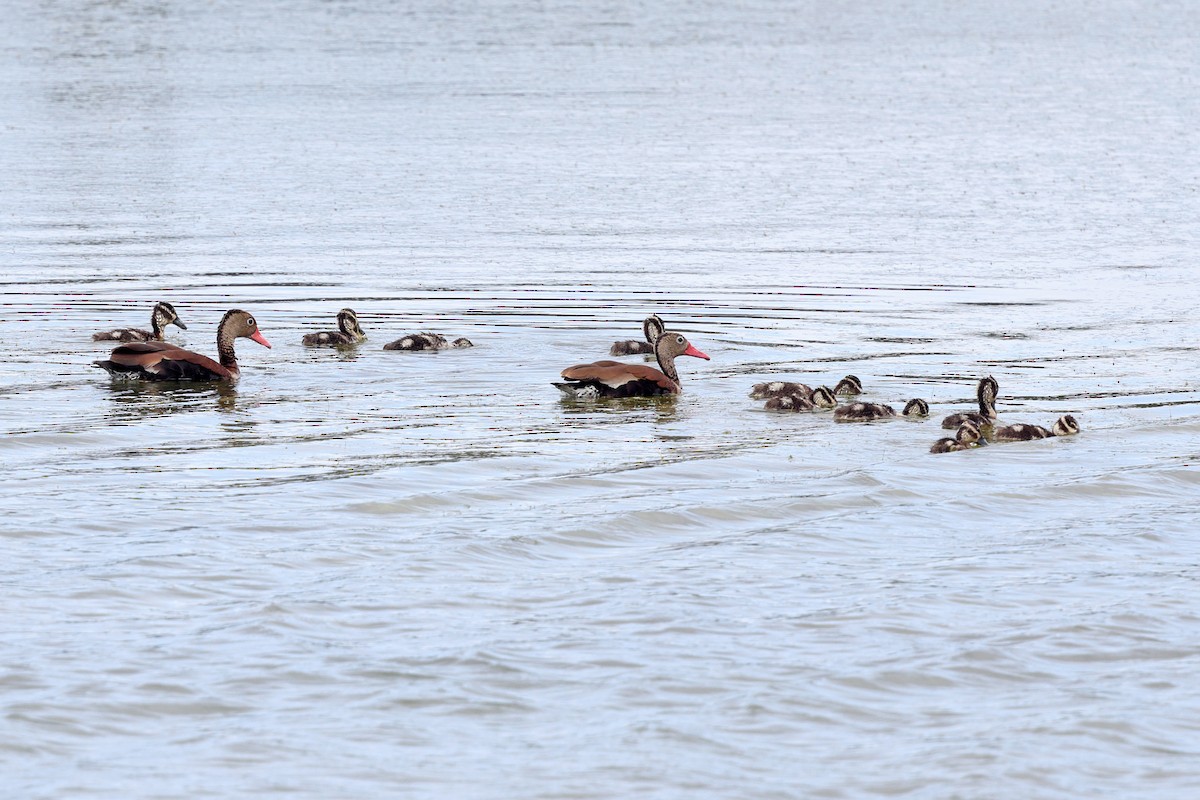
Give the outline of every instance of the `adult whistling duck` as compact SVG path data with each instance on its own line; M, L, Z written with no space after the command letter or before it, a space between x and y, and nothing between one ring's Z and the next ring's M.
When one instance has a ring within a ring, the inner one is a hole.
M654 353L654 344L656 340L665 330L665 325L658 315L652 314L643 321L643 330L645 341L629 340L614 342L610 349L610 355L619 356Z
M383 346L383 350L423 351L428 350L436 350L473 347L473 343L465 337L449 341L443 336L439 334L425 332L406 335Z
M1016 424L995 428L992 433L991 440L999 442L1037 440L1051 437L1072 435L1078 433L1080 428L1075 418L1071 414L1066 414L1057 419L1050 430L1041 426L1028 424Z
M832 392L828 387L821 386L815 388L807 395L802 393L769 397L764 405L764 410L775 411L789 411L796 412L813 411L833 408L838 404Z
M979 427L968 421L960 425L954 438L943 438L936 441L930 448L930 452L935 454L939 453L956 452L965 450L985 444Z
M180 320L173 306L169 302L160 301L154 306L151 317L151 330L132 328L124 328L94 333L92 337L92 341L148 342L146 341L162 341L164 337L164 330L167 325L173 324L184 330L188 327Z
M568 397L582 399L636 397L679 394L682 389L674 361L677 357L686 355L708 360L709 356L695 348L681 333L663 331L655 341L655 353L659 369L640 364L636 365L606 360L569 367L560 373L566 382L553 384Z
M812 399L813 389L803 383L788 381L773 381L755 384L751 389L749 397L756 400L800 394L805 395ZM861 384L855 376L847 375L830 391L834 394L848 394L847 387L858 387L854 394L861 393Z
M895 411L890 405L860 402L840 406L834 410L834 420L840 422L867 421L898 417ZM920 398L914 398L905 405L902 416L912 418L928 416L928 404Z
M304 335L301 340L303 344L311 346L341 346L359 343L367 338L359 325L355 310L345 308L338 312L337 318L339 330L331 332L321 332Z
M266 347L272 346L259 331L254 317L245 311L231 310L226 313L218 326L217 337L218 362L199 354L159 342L130 343L115 348L108 360L94 362L94 366L104 369L113 376L150 381L189 380L236 381L240 374L234 351L234 340L239 337L249 338Z
M942 420L941 427L945 429L956 429L964 422L971 422L981 429L993 426L997 418L996 407L996 401L998 394L998 382L991 376L987 376L979 381L977 388L977 398L980 412L968 412L952 414Z

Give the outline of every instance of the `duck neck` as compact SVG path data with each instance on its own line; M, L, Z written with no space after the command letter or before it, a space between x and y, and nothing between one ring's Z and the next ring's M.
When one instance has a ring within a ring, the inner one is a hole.
M983 417L990 419L994 419L996 415L994 400L986 387L981 387L978 396L978 401L980 413Z
M233 372L238 372L238 368L234 348L234 341L235 337L232 331L232 322L228 313L219 325L217 337L217 347L220 365Z
M164 332L166 323L161 312L156 308L152 314L151 322L152 336L154 340L159 341L164 340Z
M657 362L661 371L678 386L681 386L680 380L675 367L674 356L669 353L667 349L667 341L666 337L660 336L656 342L655 353Z

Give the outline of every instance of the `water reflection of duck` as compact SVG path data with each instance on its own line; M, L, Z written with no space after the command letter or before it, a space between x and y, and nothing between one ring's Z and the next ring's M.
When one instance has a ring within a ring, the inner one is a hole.
M961 423L954 438L947 437L938 440L929 448L932 454L962 451L985 444L980 428L970 421Z
M151 330L132 328L124 328L94 333L92 337L92 341L148 342L146 341L162 341L164 337L164 328L171 323L186 331L187 326L182 322L173 306L169 302L159 301L153 308L151 318Z
M993 441L1001 442L1038 440L1052 437L1072 435L1078 433L1080 428L1075 418L1071 414L1066 414L1057 419L1050 430L1041 426L1028 424L1016 424L995 428L990 437Z
M821 386L814 389L807 395L802 393L769 397L764 406L764 410L801 412L830 409L835 407L837 403L832 391L827 387Z
M468 338L460 338L450 341L440 334L426 332L407 335L382 346L384 350L420 351L431 350L436 350L473 347L473 343Z
M339 330L335 332L321 332L304 335L301 340L303 344L313 346L341 346L359 343L367 338L359 325L355 310L344 308L338 312L337 317Z
M899 416L891 406L882 404L859 402L841 406L834 409L834 419L841 422L864 421L892 418ZM912 418L928 416L929 411L928 404L923 399L915 398L906 403L901 416Z
M977 387L977 399L979 407L979 412L968 412L952 414L942 420L941 427L947 429L956 429L964 422L971 422L981 428L993 426L997 416L995 403L998 395L998 383L991 375L980 380Z
M569 367L560 373L566 381L552 383L568 397L582 399L652 396L677 394L681 392L680 380L674 362L677 357L686 355L709 360L709 356L698 350L681 333L663 332L655 341L655 353L659 369L640 364L636 365L606 360Z
M112 376L152 381L171 380L211 380L236 381L240 374L234 350L234 340L239 337L249 338L266 347L272 347L259 331L255 319L247 311L231 310L224 315L218 327L217 340L219 363L205 356L160 342L135 342L116 347L108 360L94 362L93 365L106 370Z
M655 340L665 331L665 325L658 315L652 314L643 321L643 327L644 341L628 340L614 342L610 349L610 355L619 356L642 354L653 354Z

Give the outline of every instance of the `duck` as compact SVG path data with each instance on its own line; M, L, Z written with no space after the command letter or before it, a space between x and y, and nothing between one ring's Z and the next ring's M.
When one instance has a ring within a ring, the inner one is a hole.
M860 379L856 376L852 374L846 376L836 384L834 391L835 395L856 396L862 393L862 385Z
M219 362L197 353L160 342L136 342L125 344L114 349L109 359L96 362L92 365L103 369L112 376L148 381L212 381L237 382L240 373L234 350L234 340L239 337L246 337L270 349L271 345L261 333L253 316L246 311L234 309L227 312L219 323L216 337Z
M954 438L947 437L938 440L930 447L930 452L935 454L942 453L962 451L985 444L980 428L973 423L968 421L960 425Z
M658 336L662 334L665 329L665 325L660 317L654 313L643 320L643 332L645 341L629 340L613 342L610 349L610 355L619 356L654 353L654 343Z
M802 393L769 397L764 405L764 410L802 412L829 409L833 408L838 404L832 392L828 387L821 386L814 389L807 395Z
M428 350L437 350L473 347L473 343L464 336L451 341L439 334L424 332L407 335L382 346L384 350L423 351Z
M1080 428L1073 415L1068 414L1060 417L1056 420L1051 429L1036 425L1028 424L1016 424L995 428L990 438L994 441L1001 442L1038 440L1047 438L1077 434Z
M882 404L861 402L856 402L848 405L838 406L834 411L834 420L840 422L863 421L891 418L899 416L891 406ZM914 398L905 405L902 415L910 418L928 415L928 404L920 398Z
M660 369L640 364L636 365L607 360L573 366L563 370L561 376L566 381L553 383L567 398L584 399L658 396L679 394L682 390L680 379L674 363L678 356L689 356L710 360L709 356L692 345L682 333L665 331L655 340L655 355Z
M942 420L941 427L945 429L956 429L964 422L970 421L978 427L984 428L993 426L997 418L996 407L996 401L998 394L998 382L991 376L987 376L979 381L977 388L977 396L979 407L979 412L966 412L949 415Z
M148 342L146 341L164 341L164 330L167 325L172 324L186 331L188 327L182 322L173 306L169 302L161 301L156 303L152 311L150 331L134 328L123 328L97 332L92 335L92 341Z
M810 400L814 390L805 383L787 381L771 381L753 385L748 396L752 399L758 400L789 395L806 395ZM861 385L856 377L852 375L847 375L836 386L841 387L849 381L853 384L857 384L861 393ZM834 394L839 394L837 387L829 391Z
M367 338L359 325L355 310L344 308L338 312L337 317L339 330L334 332L322 332L307 334L302 337L302 344L312 346L340 346L356 344Z

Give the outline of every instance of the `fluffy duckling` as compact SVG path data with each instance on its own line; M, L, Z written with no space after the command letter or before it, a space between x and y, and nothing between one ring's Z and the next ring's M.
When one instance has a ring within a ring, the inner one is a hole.
M849 396L856 396L862 393L862 385L860 379L856 376L851 374L844 377L834 388L834 393L838 395Z
M384 350L396 350L413 351L436 350L473 347L473 343L468 339L462 337L449 342L443 335L425 332L408 335L382 346Z
M359 343L367 338L359 325L356 312L349 308L345 308L338 312L337 318L339 330L335 332L322 332L304 335L301 340L304 345L315 346L341 346Z
M836 401L831 390L824 386L815 388L809 395L802 394L784 395L768 398L764 406L764 410L802 412L829 409L836 406Z
M896 411L889 405L861 402L849 404L837 407L834 411L834 419L841 422L866 421L898 417ZM916 397L905 405L903 413L904 417L918 417L928 414L928 403Z
M942 453L962 451L985 444L979 427L968 421L960 425L954 438L943 438L936 441L930 449L930 453Z
M1071 414L1060 416L1049 430L1041 426L1028 424L1017 424L996 428L992 434L992 440L999 442L1037 440L1051 437L1072 435L1078 433L1080 428L1075 418Z
M956 429L964 422L971 422L980 428L991 427L996 422L996 401L998 394L998 382L991 376L987 376L979 381L977 388L977 398L979 406L979 412L966 412L949 415L942 420L941 427L945 429Z
M169 302L159 301L153 308L151 319L151 331L134 328L126 328L94 333L92 337L93 341L147 342L154 341L164 341L164 328L171 323L186 331L187 327L180 319L173 306Z
M755 384L748 395L751 399L760 400L789 395L803 395L811 399L814 389L803 383L787 381L773 381ZM848 380L859 386L861 392L861 385L854 376L849 375L836 385L841 388ZM830 393L837 394L838 390L834 388Z
M643 332L645 341L629 340L614 342L610 349L610 355L617 356L622 356L640 354L655 354L654 344L656 340L665 330L665 325L658 315L652 314L643 321Z

